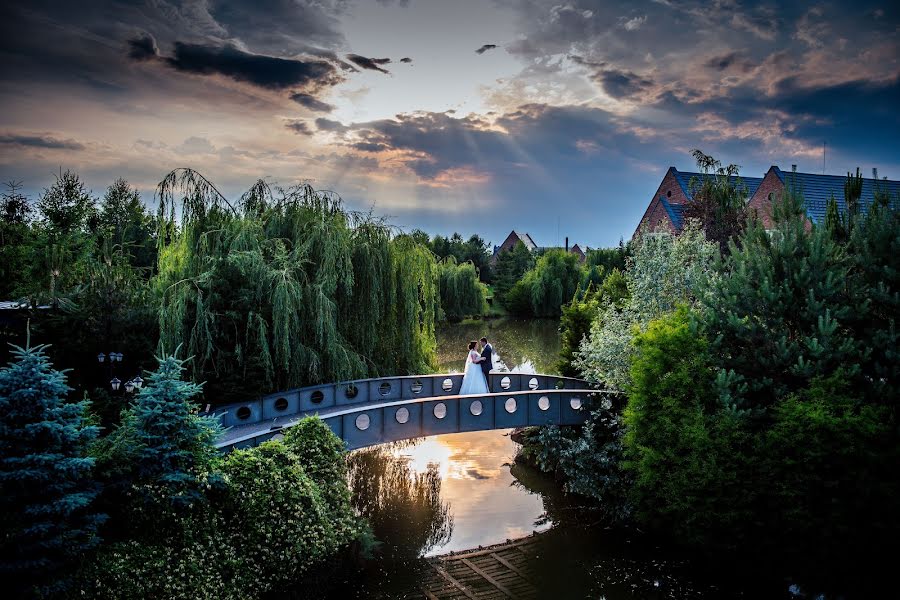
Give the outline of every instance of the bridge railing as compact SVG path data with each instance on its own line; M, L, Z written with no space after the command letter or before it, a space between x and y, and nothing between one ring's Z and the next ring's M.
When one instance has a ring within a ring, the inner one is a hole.
M239 435L227 436L216 445L224 451L253 446L270 439L283 437L283 430L292 426L308 415L317 415L352 449L388 442L438 434L552 424L563 425L576 425L584 422L588 413L581 408L593 397L608 393L590 389L563 389L507 391L488 395L449 395L425 398L400 399L342 405L295 415L286 419L238 429Z
M256 399L216 407L212 412L220 417L223 427L239 427L300 414L312 413L329 409L400 400L415 400L424 398L454 396L459 394L464 374L458 373L375 378L349 381L298 388L266 395ZM585 389L589 387L585 380L549 375L500 372L492 372L488 378L490 392L497 393L542 390Z

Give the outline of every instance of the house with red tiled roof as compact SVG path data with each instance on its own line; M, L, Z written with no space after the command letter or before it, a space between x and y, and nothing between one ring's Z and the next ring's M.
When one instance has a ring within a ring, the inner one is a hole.
M733 184L742 186L747 198L748 206L756 211L766 227L771 227L771 205L782 197L786 189L792 189L801 196L809 219L816 223L823 222L828 203L832 197L836 200L839 210L845 211L844 190L845 176L801 173L794 170L786 172L772 165L763 178L744 177L732 178ZM692 180L698 181L707 176L700 173L686 172L670 167L649 204L635 231L635 235L642 231L679 233L684 225L683 211L692 198ZM900 196L900 181L877 178L877 172L873 171L873 178L863 178L860 206L863 213L873 201L876 190L889 194L895 203Z

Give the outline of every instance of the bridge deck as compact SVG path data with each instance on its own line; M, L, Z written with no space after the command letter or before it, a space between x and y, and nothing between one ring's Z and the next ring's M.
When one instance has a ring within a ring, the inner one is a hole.
M528 573L528 557L537 541L537 534L525 538L474 550L430 558L428 562L431 567L420 582L420 590L428 600L470 599L529 599L538 597L538 589Z

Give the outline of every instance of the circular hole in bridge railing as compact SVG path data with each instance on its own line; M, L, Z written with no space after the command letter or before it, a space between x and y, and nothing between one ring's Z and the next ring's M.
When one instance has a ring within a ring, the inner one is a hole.
M274 403L274 408L279 411L284 411L288 408L288 404L289 404L287 399L282 397L278 397Z
M434 416L438 419L442 419L446 417L447 411L447 406L443 403L439 403L434 406L433 412Z
M313 404L320 404L324 399L324 393L320 390L315 390L311 395L310 399Z
M359 430L364 431L368 429L370 425L370 417L366 414L361 414L356 417L355 421L355 425Z
M555 383L555 389L562 389L565 387L565 383L564 381L560 379Z
M582 401L580 398L574 397L572 398L571 398L569 402L570 406L573 410L579 410L582 406Z
M355 398L359 392L358 388L354 385L350 384L345 389L345 394L346 398L351 399Z
M243 406L237 409L236 414L237 419L242 420L249 419L252 413L250 408L246 406Z
M509 398L504 402L504 407L507 412L511 414L516 412L517 406L517 402L515 398Z
M390 394L392 389L391 383L387 382L382 382L379 387L379 394L382 396L386 396Z
M284 438L284 434L280 433L277 433L270 438L271 440L282 441Z
M547 411L550 407L550 399L546 396L541 396L538 401L538 408L542 411Z
M442 386L441 386L443 391L448 392L452 391L453 387L453 383L452 379L448 378L447 378L442 382Z
M536 377L532 377L529 381L528 385L529 389L534 390L538 389L539 385L539 381Z
M422 392L423 388L423 385L420 379L415 379L411 385L410 389L413 394L418 394Z
M395 416L396 421L401 424L404 424L408 422L410 415L409 410L405 407L401 407L396 411Z
M509 390L511 386L511 380L508 376L504 376L501 380L500 385L503 390Z
M483 403L479 400L474 400L470 405L469 409L472 415L477 416L482 414L483 410Z

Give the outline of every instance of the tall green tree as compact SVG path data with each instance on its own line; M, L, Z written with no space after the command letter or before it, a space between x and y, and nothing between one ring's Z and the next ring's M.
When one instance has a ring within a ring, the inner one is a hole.
M6 189L0 196L0 298L6 300L19 298L24 290L28 275L28 265L32 259L32 246L34 236L31 227L33 210L26 196L21 193L21 182L10 181L6 185Z
M157 244L155 239L156 229L152 214L145 208L140 198L140 193L125 180L120 178L108 187L100 203L98 218L99 223L98 232L99 241L113 247L121 248L121 252L127 256L132 266L136 268L151 271L155 268Z
M700 225L708 240L718 244L722 253L727 252L729 243L739 240L749 216L747 205L749 194L747 187L739 179L739 166L732 164L723 167L720 161L695 148L692 152L702 176L690 181L691 199L684 207L684 218L696 220Z
M482 314L486 311L485 286L479 280L475 266L471 263L457 264L453 257L449 257L441 262L439 266L439 282L441 305L441 309L445 319L449 321L458 321L467 316L477 316Z
M493 274L493 282L496 299L505 306L509 306L510 300L508 296L510 291L526 272L533 267L535 260L533 255L523 243L516 243L511 250L504 250L498 255Z
M64 373L53 369L42 346L15 348L12 363L0 371L0 522L2 529L0 540L0 569L6 583L13 587L6 592L29 597L62 593L68 588L71 569L84 554L98 545L97 529L105 517L93 510L92 503L99 491L92 477L94 460L88 456L88 447L97 435L97 428L88 424L86 417L89 402L66 402L68 390Z
M133 404L125 411L121 425L112 436L110 443L121 454L115 458L127 471L125 477L131 488L130 496L135 497L139 505L160 511L191 504L202 499L201 489L205 476L218 452L213 444L221 433L221 427L217 418L197 415L198 409L194 401L201 393L201 385L181 380L185 362L172 356L158 358L158 368L147 376L147 384L138 393Z
M214 401L222 402L270 390L379 374L411 374L431 369L435 354L434 325L439 303L436 265L433 254L406 234L392 237L390 228L382 221L346 210L337 196L303 185L274 192L261 181L233 205L205 179L194 171L175 171L159 185L161 240L158 276L154 283L160 298L160 348L170 351L182 343L191 357L190 371L194 381L208 381L206 390ZM175 235L163 237L162 232L170 230L179 208L181 228Z

